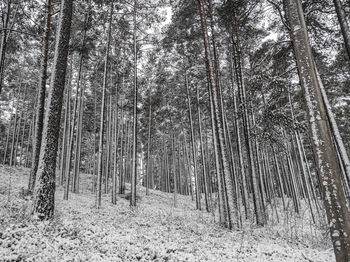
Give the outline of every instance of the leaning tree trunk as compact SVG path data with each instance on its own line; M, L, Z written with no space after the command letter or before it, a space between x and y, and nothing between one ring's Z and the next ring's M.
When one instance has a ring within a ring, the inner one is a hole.
M318 81L326 111L331 129L334 137L333 137L339 153L341 163L343 163L345 176L347 183L348 188L350 185L350 162L344 143L339 131L337 123L335 119L335 117L331 109L331 106L327 96L326 91L324 87L321 79L317 70L316 68L316 72L318 80Z
M73 0L61 0L61 9L56 44L55 53L51 83L48 99L46 115L44 123L43 136L37 176L37 180L35 188L35 197L33 214L42 220L46 220L52 218L54 214L55 181L56 161L58 148L59 132L63 96L65 83L65 79L71 27Z
M52 0L47 0L46 7L47 7L46 22L45 34L44 39L43 53L41 65L41 72L38 89L39 87L38 93L36 111L36 118L34 132L34 140L32 158L31 168L28 189L31 193L34 190L36 175L38 168L40 153L40 149L42 140L42 136L44 116L46 89L47 70L48 64L48 59L49 43L51 27L51 16Z
M291 36L293 43L296 60L299 71L299 76L304 93L309 123L311 138L317 169L319 175L322 194L329 224L332 241L337 262L350 260L350 216L346 204L344 192L341 184L340 169L337 159L336 151L332 142L332 136L328 120L325 106L319 84L306 26L302 6L300 0L287 0L285 3L289 22L291 27Z

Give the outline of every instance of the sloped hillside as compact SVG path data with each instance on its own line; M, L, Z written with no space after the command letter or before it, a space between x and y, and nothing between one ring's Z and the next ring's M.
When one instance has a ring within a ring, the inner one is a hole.
M82 194L70 194L70 201L63 201L63 190L58 188L56 198L57 209L54 221L42 223L30 219L30 200L22 189L26 187L29 173L27 169L18 169L0 166L0 261L250 261L334 261L334 254L328 241L329 237L324 231L309 224L306 210L299 217L284 215L279 217L280 223L270 224L264 228L254 228L247 222L243 230L231 231L218 227L213 215L195 210L192 202L186 197L179 196L179 205L175 209L172 204L172 195L151 190L151 196L146 196L143 188L139 187L139 200L137 209L130 209L128 200L123 197L118 197L117 205L112 205L109 196L104 196L102 208L98 210L94 206L94 197L85 187Z

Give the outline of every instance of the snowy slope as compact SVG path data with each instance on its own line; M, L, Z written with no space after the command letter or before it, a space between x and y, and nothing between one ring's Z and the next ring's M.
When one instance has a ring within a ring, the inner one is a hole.
M307 224L305 217L288 216L280 217L280 223L271 223L264 228L257 228L247 223L243 230L229 231L219 227L212 214L196 211L189 197L179 197L179 208L172 207L172 195L151 190L151 196L145 196L144 188L139 188L140 199L136 209L130 210L128 199L118 197L117 205L112 205L108 196L104 196L102 208L98 210L94 208L94 197L85 189L82 194L70 194L70 201L63 201L63 190L58 188L56 198L56 215L54 221L42 223L30 220L30 201L22 192L22 188L26 188L29 170L18 169L0 166L0 261L250 261L321 261L330 262L335 261L332 248L328 240L329 236L322 230Z

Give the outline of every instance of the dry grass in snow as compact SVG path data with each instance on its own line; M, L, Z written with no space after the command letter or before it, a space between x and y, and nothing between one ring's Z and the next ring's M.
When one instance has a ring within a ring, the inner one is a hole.
M321 261L328 262L335 261L332 248L328 240L329 236L324 231L308 223L306 212L302 213L298 217L292 214L280 213L279 223L271 222L265 228L256 228L249 221L245 222L243 230L229 231L218 226L212 214L208 214L204 211L196 211L189 197L179 196L177 209L173 207L173 195L151 190L151 196L146 196L143 188L139 187L140 197L137 208L131 210L128 199L118 197L117 205L111 205L110 196L104 196L101 210L94 207L94 197L85 187L82 194L70 194L70 201L63 201L63 189L58 187L56 197L56 213L53 221L41 223L30 219L31 200L23 194L23 189L27 186L29 170L0 166L0 261L250 261Z

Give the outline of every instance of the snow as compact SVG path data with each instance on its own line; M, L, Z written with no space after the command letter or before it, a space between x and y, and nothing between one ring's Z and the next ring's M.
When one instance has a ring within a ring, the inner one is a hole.
M94 207L95 197L89 193L87 175L82 175L82 194L70 194L70 201L63 201L63 188L57 187L55 218L49 222L37 222L30 217L31 201L25 194L24 189L28 182L29 169L25 169L0 166L0 257L5 261L18 261L22 260L35 261L197 261L317 261L331 262L335 260L328 234L323 229L309 225L309 219L305 216L306 210L302 211L299 218L290 211L279 213L280 223L271 218L266 227L255 227L251 221L246 221L242 230L229 231L218 226L212 214L195 210L195 204L186 196L178 196L178 208L173 207L173 195L156 191L150 189L150 196L145 196L144 188L138 187L139 198L138 207L131 210L128 199L118 195L116 206L111 204L110 197L104 194L100 210Z

